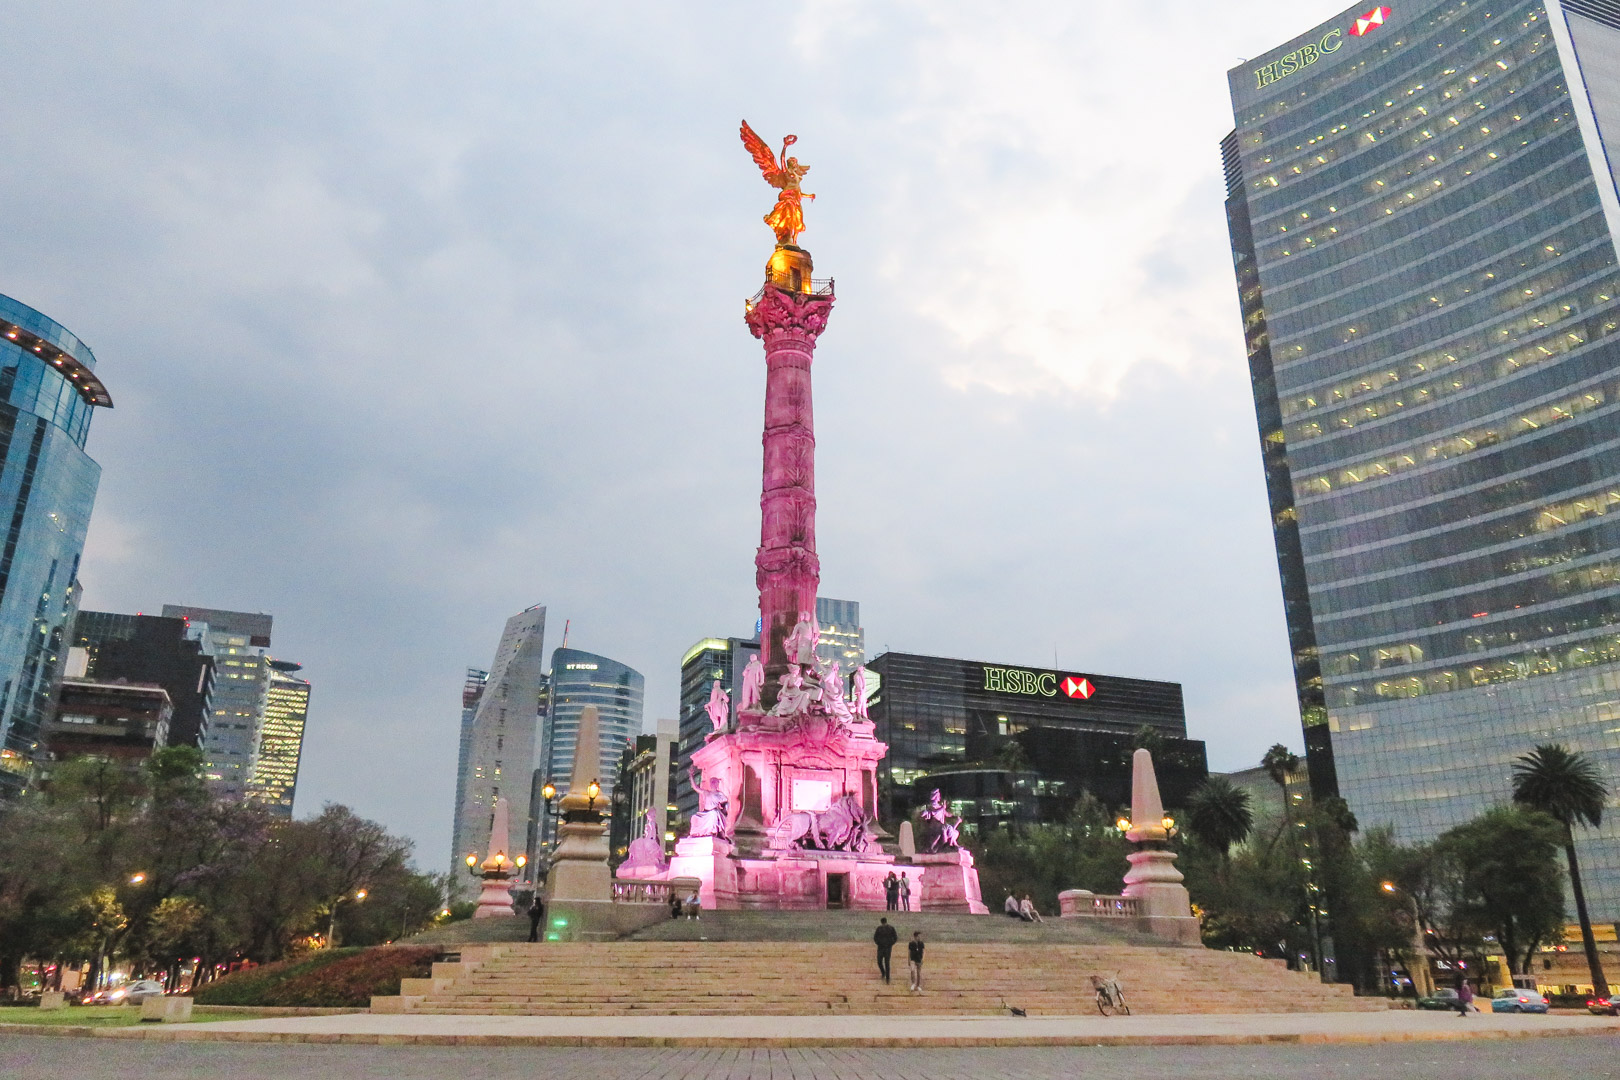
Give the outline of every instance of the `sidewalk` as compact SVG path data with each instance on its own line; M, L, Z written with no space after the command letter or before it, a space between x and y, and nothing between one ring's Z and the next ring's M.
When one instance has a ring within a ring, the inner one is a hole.
M1378 1013L1301 1013L1297 1014L1017 1017L755 1016L747 1017L546 1017L354 1014L101 1029L69 1026L0 1025L0 1033L181 1041L600 1047L605 1046L758 1048L819 1047L936 1047L1260 1044L1264 1043L1365 1043L1563 1036L1584 1034L1620 1036L1620 1019L1576 1014L1536 1016L1482 1013L1460 1019L1456 1014L1394 1010Z

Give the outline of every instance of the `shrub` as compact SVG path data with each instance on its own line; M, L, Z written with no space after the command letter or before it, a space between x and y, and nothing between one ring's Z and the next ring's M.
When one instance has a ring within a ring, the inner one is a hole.
M431 946L382 946L364 949L334 949L237 973L204 987L195 998L198 1004L300 1007L366 1007L372 996L398 994L402 978L427 977L438 948Z

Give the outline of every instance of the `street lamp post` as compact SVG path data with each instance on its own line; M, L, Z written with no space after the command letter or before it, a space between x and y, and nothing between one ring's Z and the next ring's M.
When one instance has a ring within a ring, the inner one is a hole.
M1409 892L1400 888L1390 881L1381 882L1382 890L1393 896L1404 895L1411 912L1413 921L1413 938L1412 945L1415 956L1415 970L1409 971L1415 992L1420 996L1431 996L1434 990L1427 949L1416 900Z
M332 901L329 913L329 922L326 940L326 948L335 948L335 923L339 905L351 899L348 894L343 894ZM352 897L355 902L363 902L368 895L368 891L362 888L356 891Z

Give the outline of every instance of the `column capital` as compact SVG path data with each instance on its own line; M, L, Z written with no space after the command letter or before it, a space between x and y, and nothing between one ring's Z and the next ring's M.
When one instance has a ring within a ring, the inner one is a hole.
M770 345L781 336L806 337L811 345L825 328L835 299L832 293L799 293L787 291L767 283L758 295L747 304L745 318L753 335Z

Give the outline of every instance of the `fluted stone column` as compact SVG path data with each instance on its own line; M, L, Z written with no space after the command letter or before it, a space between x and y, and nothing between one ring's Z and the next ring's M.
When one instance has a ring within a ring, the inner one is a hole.
M779 679L789 665L783 643L804 611L813 615L820 574L815 541L814 431L811 368L817 338L826 326L834 300L830 288L823 294L789 290L769 282L747 309L748 328L764 343L767 371L763 440L762 531L756 558L756 580L760 597L762 663L765 667L764 708L774 705Z

